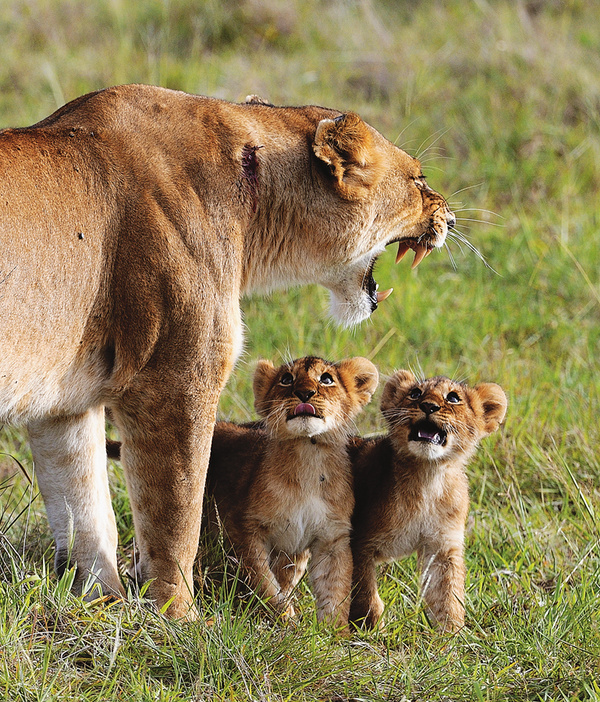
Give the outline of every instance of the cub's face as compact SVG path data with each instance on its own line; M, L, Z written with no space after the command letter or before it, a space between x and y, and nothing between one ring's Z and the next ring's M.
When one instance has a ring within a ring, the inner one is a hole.
M473 387L439 376L419 382L410 371L400 370L395 373L385 386L382 397L381 409L390 427L391 435L396 447L424 460L433 461L447 460L472 453L480 439L497 430L505 417L507 406L507 398L501 387L493 383L482 383Z
M306 357L283 365L277 368L267 360L259 360L254 377L255 408L271 433L279 438L310 437L330 433L333 438L349 434L352 419L370 399L378 383L378 371L369 360L359 357L345 360L338 363L330 363L320 358Z

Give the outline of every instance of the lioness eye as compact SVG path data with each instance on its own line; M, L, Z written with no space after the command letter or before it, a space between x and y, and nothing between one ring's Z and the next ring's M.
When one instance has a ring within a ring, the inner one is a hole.
M422 395L422 391L418 388L413 388L409 393L409 398L413 400L417 399Z
M285 386L290 386L293 382L293 377L291 373L284 373L281 378L279 384Z
M333 384L333 377L328 373L323 373L320 377L319 382L323 385L329 385Z
M460 403L460 399L459 395L455 392L451 390L446 397L447 402L454 404Z

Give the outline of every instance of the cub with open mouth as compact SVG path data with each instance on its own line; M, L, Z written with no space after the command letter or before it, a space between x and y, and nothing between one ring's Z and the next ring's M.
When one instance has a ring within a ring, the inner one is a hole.
M263 421L258 425L241 426L225 422L216 423L207 480L206 522L210 531L222 530L244 570L252 587L274 612L292 615L291 594L308 566L308 574L316 601L318 621L327 621L345 632L347 628L352 572L352 558L350 545L351 519L354 502L351 465L347 447L355 416L370 399L378 384L378 372L371 362L361 357L330 363L320 358L308 357L277 367L265 359L258 362L254 378L255 407Z
M455 631L464 624L465 573L464 558L464 530L469 507L468 486L465 468L481 439L497 430L504 419L507 407L507 398L501 387L493 383L481 383L473 387L440 376L420 381L408 370L399 370L388 381L382 394L381 409L389 427L388 435L372 440L354 439L352 444L356 505L353 520L352 548L354 564L353 591L350 620L372 628L378 624L385 608L377 589L376 564L417 553L421 575L422 596L434 621L444 631Z

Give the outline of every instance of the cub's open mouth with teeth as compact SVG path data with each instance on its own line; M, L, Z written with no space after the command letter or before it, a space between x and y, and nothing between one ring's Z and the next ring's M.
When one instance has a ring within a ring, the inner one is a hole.
M447 432L432 422L427 420L419 421L411 428L408 439L411 441L423 442L441 446L445 446L447 442Z

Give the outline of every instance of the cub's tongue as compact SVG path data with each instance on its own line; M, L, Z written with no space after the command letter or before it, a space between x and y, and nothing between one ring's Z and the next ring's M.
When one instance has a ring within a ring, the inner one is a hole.
M315 408L309 403L301 403L297 405L294 411L294 415L315 415L316 413Z
M418 438L435 443L441 443L441 438L440 434L436 431L427 430L423 429L419 429L418 434Z

